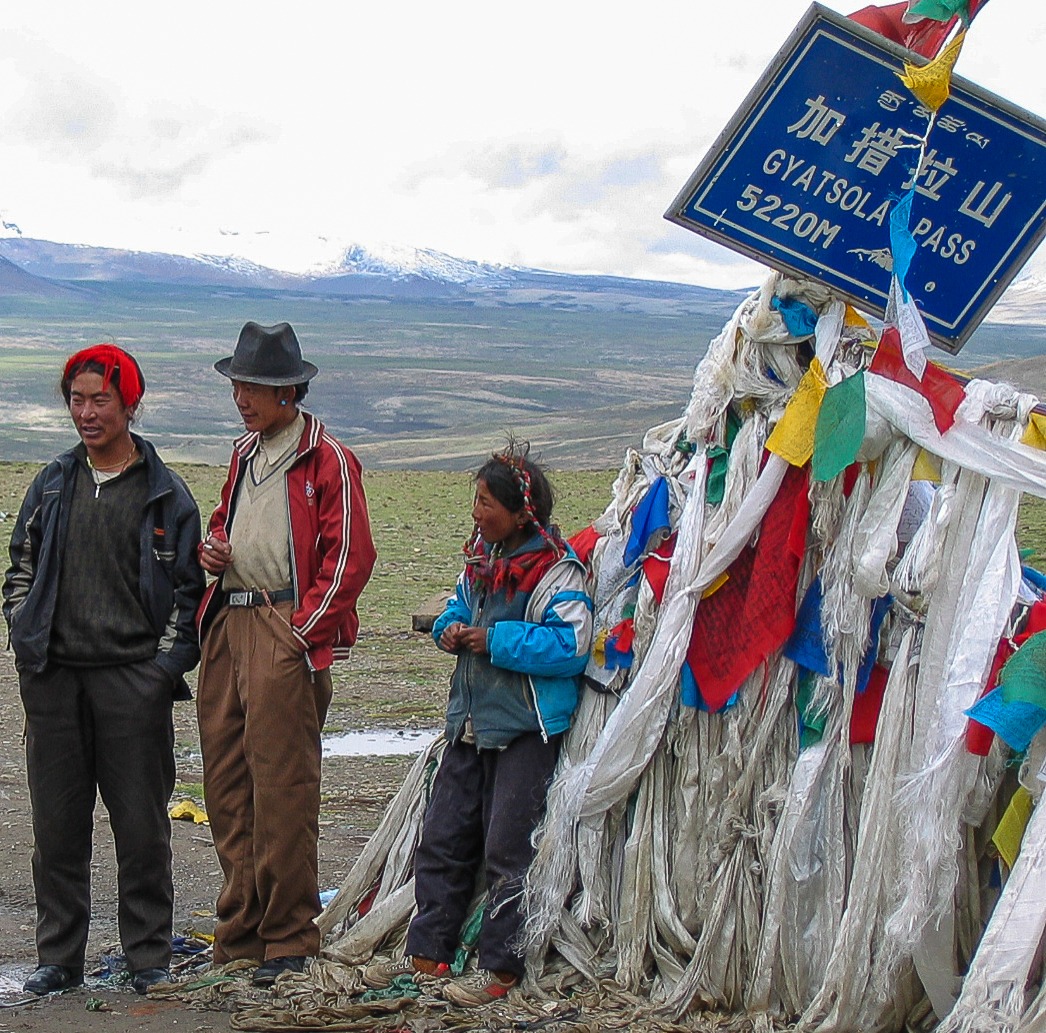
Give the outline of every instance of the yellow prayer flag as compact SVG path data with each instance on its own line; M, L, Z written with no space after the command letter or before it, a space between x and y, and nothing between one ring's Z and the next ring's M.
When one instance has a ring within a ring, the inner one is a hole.
M952 71L958 59L965 36L965 31L961 31L938 56L924 66L917 66L905 63L905 73L897 73L902 82L924 106L936 113L949 97Z
M1046 416L1032 411L1029 417L1029 422L1021 439L1021 443L1037 449L1046 451Z
M867 320L852 306L848 304L845 306L844 319L844 325L850 327L858 327L870 330L871 328Z
M1033 810L1032 796L1023 786L1019 786L1015 792L993 835L992 840L1001 857L1011 871L1019 854L1023 835Z
M605 647L607 636L606 630L602 630L597 633L592 646L592 658L598 667L604 667L606 662Z
M729 580L729 575L725 570L701 593L701 600L706 599L712 595Z
M941 474L941 458L920 448L915 461L911 477L912 481L927 481L940 484Z
M818 414L828 385L823 369L818 359L814 357L809 368L800 381L782 416L767 439L766 448L796 467L804 466L813 456L815 430Z

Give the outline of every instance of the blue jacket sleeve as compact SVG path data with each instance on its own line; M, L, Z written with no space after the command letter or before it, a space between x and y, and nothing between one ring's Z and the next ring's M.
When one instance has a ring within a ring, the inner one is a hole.
M499 667L541 677L571 676L580 674L587 664L592 634L592 600L579 584L577 590L561 590L549 602L538 623L523 621L499 621L488 632L488 647L492 663Z
M443 632L448 625L459 622L469 625L472 619L470 590L463 573L458 579L454 596L448 600L444 612L435 620L432 631L432 637L438 646Z

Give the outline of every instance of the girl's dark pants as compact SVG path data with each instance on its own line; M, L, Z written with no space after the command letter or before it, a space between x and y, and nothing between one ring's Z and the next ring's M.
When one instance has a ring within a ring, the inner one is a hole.
M523 881L534 853L529 838L544 813L548 786L554 772L561 736L552 736L547 744L537 732L528 732L513 740L504 750L481 749L465 744L448 745L436 776L415 861L415 890L417 913L408 930L406 954L449 964L453 959L476 887L476 875L482 873L489 891L478 944L480 968L523 976L525 962L516 949L522 919L520 909Z

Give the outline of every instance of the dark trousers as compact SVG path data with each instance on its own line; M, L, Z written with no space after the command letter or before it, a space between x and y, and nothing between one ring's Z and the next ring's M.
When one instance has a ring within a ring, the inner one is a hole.
M96 789L108 810L118 866L118 921L122 946L131 970L170 965L173 900L171 833L168 805L175 781L171 679L153 661L102 668L71 668L50 663L42 674L20 672L20 688L27 719L26 755L35 842L32 865L37 907L37 946L39 963L83 967L91 909L90 870Z
M225 607L217 616L203 643L197 702L204 766L204 790L214 843L225 879L218 899L213 960L220 965L236 959L266 960L286 955L315 956L321 943L314 919L320 912L317 856L320 806L321 732L333 690L329 671L311 673L287 623L294 604L282 603L275 607Z
M478 945L480 968L523 976L524 962L517 948L522 918L520 911L523 882L534 853L529 838L544 813L547 791L557 760L560 736L554 736L547 744L537 732L521 735L504 750L478 749L469 744L448 745L438 770L415 859L415 891L417 912L408 930L406 954L449 964L453 960L479 873L483 873L488 893Z

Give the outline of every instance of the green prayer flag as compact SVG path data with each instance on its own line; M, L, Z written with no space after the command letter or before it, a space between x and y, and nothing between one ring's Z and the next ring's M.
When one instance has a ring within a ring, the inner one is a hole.
M854 462L864 437L866 412L864 375L861 371L826 390L818 415L814 436L814 448L811 463L811 476L814 481L829 481Z
M706 504L717 505L722 502L725 492L725 484L729 461L729 451L725 448L718 446L712 446L707 449L706 454L710 462L706 480Z
M910 8L908 12L909 16L926 18L937 21L949 21L955 14L959 16L964 26L969 26L968 0L918 0Z
M813 672L802 670L798 679L795 700L795 704L800 716L800 750L804 749L821 741L827 721L827 713L823 712L817 715L809 713L817 675Z
M1004 703L1024 702L1046 710L1046 631L1031 635L1005 663L1000 673L999 683Z

